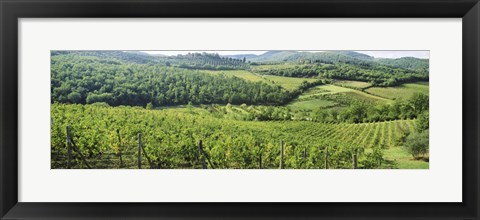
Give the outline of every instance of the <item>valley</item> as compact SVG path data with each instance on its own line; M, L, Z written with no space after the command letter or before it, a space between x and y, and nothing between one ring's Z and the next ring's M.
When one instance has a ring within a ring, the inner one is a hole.
M428 86L428 59L377 59L357 52L337 51L318 52L270 51L264 54L240 58L235 58L207 52L170 56L154 56L139 52L101 51L84 52L72 51L52 51L51 112L52 168L71 168L132 169L136 168L169 169L193 169L197 168L226 169L428 169ZM75 155L69 154L65 138L74 140L76 146ZM72 162L66 163L68 157Z

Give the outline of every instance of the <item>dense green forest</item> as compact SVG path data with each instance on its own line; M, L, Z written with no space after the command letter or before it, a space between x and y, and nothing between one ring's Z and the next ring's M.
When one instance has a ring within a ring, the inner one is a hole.
M403 57L395 59L381 58L375 58L358 52L350 51L329 51L313 53L311 52L283 51L270 51L266 53L255 57L249 56L247 60L260 63L287 63L310 64L348 64L360 67L369 68L377 68L381 67L386 68L397 68L416 71L428 74L429 67L429 63L428 59L422 59L411 57Z
M414 70L418 72L428 73L429 68L429 64L428 60L424 59L418 59L411 57L401 57L403 58L393 59L377 59L376 62L386 65L394 67L402 68L410 70Z
M179 54L175 56L154 55L150 55L146 53L140 52L105 51L52 51L51 56L70 55L92 57L97 57L103 59L114 59L118 61L123 61L128 63L147 64L157 64L165 66L169 66L193 69L223 70L244 69L248 67L248 65L245 57L239 58L221 57L217 54L208 53L204 52L200 53L196 52L183 55Z
M221 76L214 76L193 70L157 65L150 63L145 64L127 63L119 59L84 56L80 56L76 54L67 54L52 56L51 67L51 88L52 102L71 103L89 103L104 102L114 106L125 105L145 106L148 102L156 106L160 106L186 104L190 102L194 104L206 104L211 103L228 104L242 104L281 105L291 100L297 93L284 90L280 87L260 82L256 83L232 77Z
M51 51L52 153L52 168L140 168L139 156L144 157L143 168L315 168L388 168L428 168L428 121L429 103L428 84L429 74L428 59L405 57L396 59L378 58L352 51L301 52L293 51L271 51L261 54L222 55L208 52L190 52L167 56L134 51ZM68 149L71 143L75 144L73 156ZM74 159L67 164L67 158Z
M385 87L394 86L409 82L426 81L428 80L428 71L421 71L417 72L399 68L395 68L384 66L357 66L349 64L342 64L326 64L304 65L296 65L285 68L277 68L263 69L256 71L260 74L293 77L319 77L344 80L354 80L368 82L372 84L372 86L380 86Z

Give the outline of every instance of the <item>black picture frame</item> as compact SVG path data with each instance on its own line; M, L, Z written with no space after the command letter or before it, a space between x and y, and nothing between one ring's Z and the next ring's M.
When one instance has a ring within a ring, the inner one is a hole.
M479 102L479 43L480 39L479 32L480 5L477 0L257 0L141 0L96 1L92 0L0 0L1 29L0 48L1 55L0 96L0 219L7 219L154 219L375 219L479 219L479 152L478 148ZM238 17L283 18L304 17L359 17L382 18L400 17L417 18L440 18L451 17L462 18L463 50L463 71L462 76L463 110L463 203L457 203L26 203L18 202L18 78L18 18L64 18L69 18L170 17L211 17L215 18Z

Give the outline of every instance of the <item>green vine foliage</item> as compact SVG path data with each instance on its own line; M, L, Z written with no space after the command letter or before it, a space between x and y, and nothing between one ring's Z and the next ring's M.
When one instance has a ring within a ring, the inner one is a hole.
M70 125L72 132L72 139L79 151L86 159L90 166L97 168L137 168L138 134L142 134L141 143L147 155L142 155L142 168L181 169L193 169L202 167L201 158L205 158L208 167L218 169L277 169L280 165L280 141L284 141L284 169L298 169L325 168L325 158L329 157L327 163L329 169L352 169L352 155L356 152L358 159L358 168L380 168L384 165L381 142L390 146L396 144L395 135L399 136L406 130L414 129L415 120L399 120L386 122L351 124L340 123L334 124L305 121L242 121L215 117L205 108L149 110L138 107L112 107L100 105L62 104L53 103L51 110L52 122L51 126L52 168L66 168L67 154L66 127ZM86 168L85 164L75 152L72 157L72 168ZM198 143L202 139L204 155L199 153Z

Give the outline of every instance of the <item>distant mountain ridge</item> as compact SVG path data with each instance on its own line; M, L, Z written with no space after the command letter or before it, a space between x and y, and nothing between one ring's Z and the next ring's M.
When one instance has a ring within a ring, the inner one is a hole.
M252 54L239 54L235 55L220 55L221 57L225 57L237 59L241 59L246 58L247 60L253 58L257 57L260 55Z
M386 65L394 67L396 67L413 70L424 70L428 71L429 67L429 60L427 59L422 59L411 57L403 57L401 58L393 59L389 59L383 58L375 59L376 62Z
M381 65L418 71L429 71L429 60L411 57L393 58L376 58L359 52L351 51L323 51L319 52L297 51L268 51L266 53L252 57L248 57L246 61L257 62L269 62L273 63L286 62L309 63L344 63L362 66L372 66Z
M353 57L358 59L367 60L374 60L374 57L370 56L369 55L358 52L352 51L331 51L334 52L339 53L344 55Z
M429 73L429 60L411 57L405 57L393 59L389 58L376 58L360 52L352 51L320 51L316 52L302 51L293 51L287 50L285 51L276 50L268 51L260 55L252 54L248 54L220 55L212 53L190 53L198 55L190 58L188 55L173 55L169 56L160 54L151 54L139 51L58 51L52 52L52 56L63 54L73 53L85 56L94 56L104 58L108 57L136 63L170 63L187 62L188 59L197 59L200 55L206 57L212 61L202 61L202 65L206 64L215 65L226 63L225 65L237 65L240 63L235 60L241 60L245 59L250 62L257 63L281 63L285 62L303 64L328 64L343 63L363 67L372 67L385 66ZM198 67L194 62L193 66ZM234 60L224 60L230 58Z

